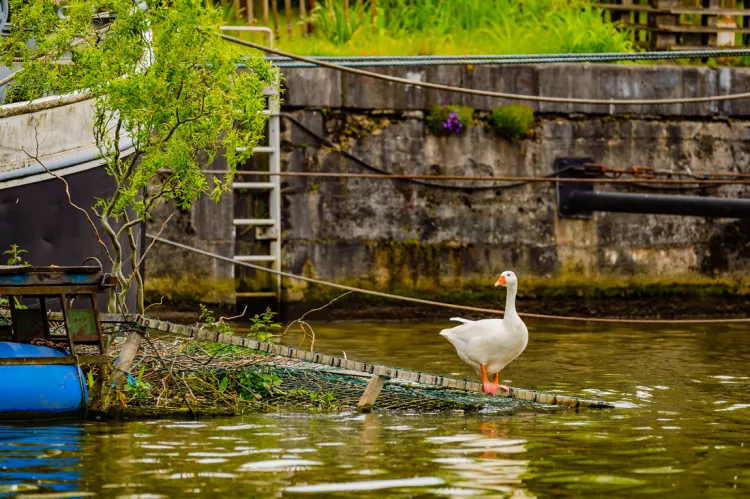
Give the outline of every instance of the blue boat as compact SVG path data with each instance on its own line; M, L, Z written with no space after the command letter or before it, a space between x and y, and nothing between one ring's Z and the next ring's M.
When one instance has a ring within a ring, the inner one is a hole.
M88 397L85 379L79 367L74 364L60 365L38 364L26 364L24 365L0 365L0 419L9 419L31 414L38 414L58 415L78 412L85 409ZM0 359L47 357L67 357L68 354L49 347L9 342L0 342Z

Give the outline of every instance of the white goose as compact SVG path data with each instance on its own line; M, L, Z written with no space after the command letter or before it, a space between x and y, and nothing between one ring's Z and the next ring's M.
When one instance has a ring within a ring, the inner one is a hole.
M503 319L489 319L474 321L458 318L450 319L464 324L441 331L440 335L446 337L455 348L460 358L482 375L483 393L495 395L497 388L510 392L507 386L499 385L499 372L523 352L528 342L528 330L516 311L515 304L518 282L513 271L505 271L498 279L494 286L507 286L506 308ZM488 373L494 376L494 382L489 382Z

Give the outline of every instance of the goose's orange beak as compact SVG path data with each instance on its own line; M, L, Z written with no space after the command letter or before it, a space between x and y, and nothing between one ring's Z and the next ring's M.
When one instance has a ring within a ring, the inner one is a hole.
M495 286L504 286L506 285L506 281L505 277L501 275L495 284Z

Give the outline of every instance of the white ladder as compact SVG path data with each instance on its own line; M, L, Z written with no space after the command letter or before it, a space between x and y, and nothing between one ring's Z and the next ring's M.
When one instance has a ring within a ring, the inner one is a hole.
M272 174L267 182L247 182L239 181L232 184L233 189L244 189L262 191L267 191L269 196L269 218L251 218L233 219L236 240L237 226L256 226L256 240L271 240L270 254L253 254L247 255L235 254L234 261L258 263L271 262L274 270L281 271L281 206L280 177ZM269 173L280 173L280 126L278 86L264 88L264 95L268 97L268 108L266 112L270 114L268 122L268 146L260 146L253 149L253 154L269 154ZM281 276L276 275L275 288L272 292L253 292L247 293L237 292L235 297L254 298L275 296L280 302L281 294Z
M256 232L255 237L256 241L271 240L269 254L234 255L234 261L256 263L271 262L274 270L281 271L281 206L280 177L272 174L267 182L251 182L237 181L232 184L233 190L242 189L258 191L267 191L269 196L269 218L263 218L233 219L235 245L237 241L237 227L246 226L256 226ZM263 95L268 97L268 106L263 112L269 116L267 132L268 140L268 145L255 147L252 154L269 154L269 173L280 173L280 142L279 87L280 83L278 76L275 85L263 88ZM275 281L275 289L270 292L235 292L235 298L258 298L275 297L279 303L281 299L281 276L277 275ZM222 26L221 31L238 31L263 32L268 35L270 48L274 46L274 35L272 30L266 27L246 26Z

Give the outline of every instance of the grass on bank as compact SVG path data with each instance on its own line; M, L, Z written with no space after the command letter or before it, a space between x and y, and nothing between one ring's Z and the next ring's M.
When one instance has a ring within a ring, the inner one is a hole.
M287 31L283 13L279 14L280 33L276 46L283 50L306 55L422 55L620 52L633 50L627 33L616 30L612 24L604 20L601 12L591 1L583 0L379 0L374 17L369 0L350 0L349 10L345 13L342 0L319 0L316 7L307 19L313 26L313 35L302 36L306 25L295 10L293 17L291 37ZM231 6L226 6L224 15L235 23L244 24Z

